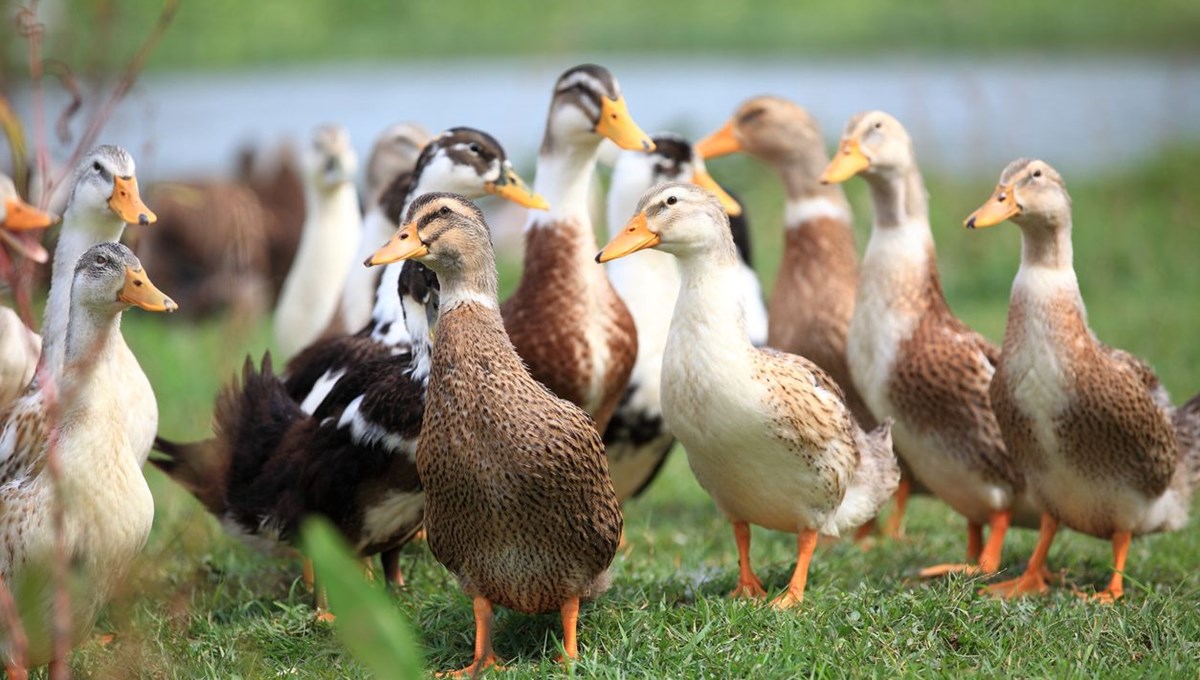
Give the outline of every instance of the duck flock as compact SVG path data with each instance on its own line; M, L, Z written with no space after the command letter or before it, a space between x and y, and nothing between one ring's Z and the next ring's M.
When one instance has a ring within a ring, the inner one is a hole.
M966 560L932 565L922 574L996 574L1009 526L1039 527L1038 547L1020 577L986 586L985 594L1009 599L1049 590L1048 552L1060 526L1113 542L1113 576L1096 601L1120 599L1131 538L1184 526L1200 473L1200 396L1177 408L1146 362L1101 343L1090 330L1072 262L1071 201L1061 174L1042 160L1015 159L964 225L974 230L1012 221L1024 236L1003 346L996 346L954 317L941 289L922 178L903 124L880 110L852 116L831 159L816 121L790 100L765 95L742 103L725 126L694 145L676 134L648 135L639 128L608 69L584 64L564 72L554 86L533 189L515 172L499 142L483 131L459 126L428 139L417 127L391 128L376 144L400 148L372 167L364 218L354 184L357 166L346 132L332 125L316 131L308 155L305 229L275 311L275 343L289 358L279 371L269 356L247 358L242 376L217 394L212 438L187 444L158 438L155 392L120 334L120 316L131 307L160 312L177 309L120 239L126 224L152 225L157 217L141 200L133 157L116 146L99 146L79 165L58 240L41 338L27 331L10 311L1 314L3 427L0 445L0 573L28 610L27 662L37 666L50 660L51 580L44 577L61 546L85 587L71 595L73 642L80 642L146 542L155 508L141 468L148 459L196 497L231 532L268 548L296 543L304 517L324 515L367 562L380 554L386 579L402 585L399 550L423 530L429 548L473 600L477 634L470 674L498 664L491 642L493 607L562 614L564 656L575 658L580 603L602 596L622 534L622 504L651 484L677 440L694 474L733 527L739 575L732 597L766 598L750 559L750 524L797 535L797 568L774 607L800 606L817 538L866 534L888 498L898 504L885 531L896 534L910 493L930 493L967 519ZM786 190L785 246L772 300L764 307L739 203L712 179L704 159L743 152L777 169ZM529 209L521 282L501 303L490 228L472 200L489 193ZM609 242L599 249L588 209L598 155L605 138L620 147L608 196ZM873 214L871 237L860 262L842 184L856 176L869 185ZM5 229L45 229L55 218L23 202L7 180L0 184Z

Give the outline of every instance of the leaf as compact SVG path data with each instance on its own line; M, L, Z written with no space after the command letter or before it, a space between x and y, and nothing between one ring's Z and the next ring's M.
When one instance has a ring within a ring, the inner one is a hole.
M336 617L334 626L340 640L355 658L364 664L375 677L407 680L424 676L422 659L415 635L405 618L395 607L384 590L368 582L364 577L361 563L334 527L325 518L313 517L304 521L301 534L305 553L313 562L319 586L326 589L330 610Z

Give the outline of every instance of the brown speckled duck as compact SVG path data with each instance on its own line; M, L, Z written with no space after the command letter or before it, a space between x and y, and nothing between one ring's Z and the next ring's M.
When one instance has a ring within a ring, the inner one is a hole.
M425 525L430 548L437 559L457 577L464 591L475 600L476 636L474 662L461 672L473 674L497 663L491 644L492 609L495 604L528 613L561 611L566 658L577 657L576 628L580 601L598 596L608 585L607 569L615 554L622 528L621 514L609 476L603 445L589 416L574 405L555 396L532 378L507 336L497 302L497 273L488 228L475 205L455 194L427 194L414 201L401 232L372 258L376 263L416 258L435 272L441 283L440 306L421 438L417 450L417 465L426 493Z
M858 255L850 209L841 186L820 182L820 176L829 161L819 124L804 108L782 97L760 96L746 100L724 126L700 142L696 148L706 159L742 151L772 166L780 176L786 192L783 259L780 265L768 311L769 329L767 346L808 358L829 374L842 387L849 408L862 427L870 429L878 425L852 381L845 351L858 283ZM897 491L895 510L885 532L893 537L902 533L902 520L910 488L909 474L905 474Z
M1000 350L953 315L945 299L938 274L934 245L928 217L927 196L908 134L895 118L878 110L851 117L836 155L822 175L822 182L843 182L860 173L869 185L874 211L872 233L864 256L847 348L851 376L874 416L895 418L894 440L917 480L968 520L968 564L945 564L922 571L928 577L955 571L994 573L998 568L1004 536L1016 513L1021 524L1035 525L1037 512L1025 502L1023 478L1006 450L987 393ZM982 534L985 523L992 529L984 546Z
M1073 264L1071 201L1061 176L1044 161L1020 159L1007 166L991 199L965 221L968 228L983 228L1012 219L1022 230L1022 258L1013 286L1002 355L989 394L1008 449L1023 472L1032 498L1043 511L1038 545L1024 575L988 588L993 594L1010 597L1047 590L1045 560L1059 524L1113 542L1114 571L1108 587L1092 597L1107 603L1122 597L1126 558L1133 535L1176 530L1186 525L1191 498L1200 478L1200 449L1196 436L1200 428L1200 396L1175 412L1163 387L1147 364L1129 354L1103 345L1090 329Z
M819 534L836 536L871 519L899 482L899 468L891 447L890 420L870 434L863 431L849 412L840 389L826 373L806 358L752 346L745 328L743 304L738 289L739 261L724 211L714 195L693 185L676 182L657 185L646 192L625 229L596 256L602 263L649 247L668 252L677 258L681 281L662 366L662 409L669 428L684 446L695 477L733 524L739 555L739 577L734 596L759 598L766 595L749 562L750 524L798 535L798 559L791 583L772 604L787 609L803 600L809 564Z
M552 206L546 214L533 214L526 228L524 269L517 289L502 307L505 324L514 346L528 365L532 375L559 396L587 410L603 433L627 385L637 352L635 323L603 271L591 262L597 247L588 209L588 192L601 141L606 137L625 149L653 150L653 141L633 122L613 74L601 66L583 65L567 70L556 83L537 165L535 188Z

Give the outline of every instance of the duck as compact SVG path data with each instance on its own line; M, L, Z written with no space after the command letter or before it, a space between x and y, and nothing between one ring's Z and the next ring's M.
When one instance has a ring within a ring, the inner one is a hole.
M1047 592L1046 559L1059 526L1112 542L1114 561L1113 574L1106 588L1089 596L1097 602L1111 603L1123 596L1128 552L1133 536L1178 530L1186 525L1193 494L1200 481L1200 394L1176 412L1164 387L1147 363L1124 351L1104 345L1091 330L1073 261L1072 236L1072 203L1063 178L1050 164L1038 159L1016 159L1003 170L993 195L964 221L967 228L980 229L1011 220L1022 230L1021 262L1013 283L1002 353L990 389L991 400L1006 446L1023 472L1031 499L1041 510L1039 539L1027 569L1019 577L990 586L987 591L996 596L1011 597Z
M663 422L660 394L662 358L679 284L679 275L671 255L649 250L637 259L617 259L606 266L608 277L633 318L638 338L637 355L627 388L603 434L614 489L621 503L642 493L657 475L676 441ZM622 151L613 165L610 189L607 196L607 225L609 239L618 236L646 189L666 181L690 181L715 192L730 219L730 230L738 247L741 291L751 342L760 347L766 341L767 320L760 283L751 265L748 228L741 205L713 180L690 142L675 133L661 133L653 136L654 152Z
M608 138L624 150L653 151L653 140L634 122L614 76L604 67L587 63L566 70L556 82L537 163L535 189L550 202L551 209L532 213L525 229L523 270L515 291L501 307L509 337L536 380L589 413L603 433L623 394L636 358L637 338L633 319L603 270L590 265L597 244L588 209L588 193L602 139Z
M397 229L397 219L387 219L380 199L398 177L412 172L422 150L433 136L417 123L397 123L386 128L376 137L369 154L365 173L367 208L363 220L363 234L358 251L353 259L354 264L364 261L380 245L386 242ZM338 324L346 329L357 329L369 322L380 271L376 268L350 266L345 280L338 310L331 322L335 327L326 330L332 334L339 334Z
M327 123L314 130L310 147L304 157L304 176L306 214L299 246L275 307L273 333L275 344L284 356L291 357L317 339L332 324L343 333L354 331L334 319L343 285L358 250L362 229L362 218L355 184L357 157L345 128Z
M564 658L572 661L578 657L577 630L580 603L598 597L609 585L608 569L616 553L623 520L609 475L603 443L590 416L576 405L556 396L531 375L506 333L498 301L498 276L488 227L479 208L460 195L444 193L422 195L410 207L402 231L372 257L377 264L415 258L434 271L442 287L421 438L416 451L417 468L425 488L425 530L432 555L456 577L464 593L472 599L476 625L474 660L458 674L474 675L499 663L492 646L493 613L495 605L529 614L561 612Z
M119 241L127 224L146 226L157 222L157 215L141 200L134 159L125 149L114 145L100 145L86 155L77 167L73 186L63 216L52 264L51 281L41 329L42 349L38 371L45 370L55 381L61 378L72 281L72 264L94 244ZM118 385L127 416L126 432L141 464L148 458L157 429L158 407L153 388L122 336L113 339L119 361L127 378Z
M294 544L302 518L315 512L327 516L364 558L381 554L387 582L405 584L398 551L421 528L424 496L413 458L420 432L430 366L432 322L438 305L438 278L418 262L388 263L379 285L373 319L356 334L320 340L289 361L282 375L276 373L268 356L257 370L248 358L240 381L221 390L215 409L215 436L198 442L177 443L160 436L155 447L163 454L151 461L198 499L230 532L263 549ZM494 194L535 206L541 202L513 170L502 147L493 137L473 128L452 128L425 146L412 174L401 175L381 197L386 219L400 222L399 211L420 195L440 186L457 188L473 196Z
M947 304L940 282L928 213L927 194L908 133L896 118L879 110L851 116L834 157L821 175L822 183L841 183L859 174L867 181L874 213L871 234L863 259L847 344L847 356L852 379L875 418L894 417L893 437L917 481L968 521L967 562L939 564L920 571L923 576L934 577L951 573L994 574L999 568L1004 537L1012 524L1036 527L1038 512L1027 500L1022 473L1006 449L987 394L999 357L999 348L958 319ZM983 526L989 526L988 542L983 543Z
M785 352L807 357L828 373L843 390L852 413L864 429L873 429L878 423L853 383L847 360L846 346L858 284L858 252L850 207L841 185L820 182L820 175L829 161L819 123L804 107L780 96L764 95L744 100L727 123L697 143L697 150L706 160L742 152L773 167L785 187L783 254L767 315L769 322L767 345ZM903 476L896 497L896 507L883 532L896 538L903 534L903 515L911 489L911 476L901 459Z
M0 440L0 574L24 609L21 613L27 636L27 666L36 667L51 661L53 584L46 576L56 556L55 507L61 508L62 540L71 573L70 618L72 645L87 638L99 611L123 579L148 538L154 514L154 503L126 425L130 409L147 418L156 415L124 400L122 385L138 367L121 359L125 344L119 341L121 313L132 306L156 312L173 312L176 304L155 287L132 252L120 243L102 242L84 250L72 272L66 333L59 344L63 366L56 380L41 372L28 386L6 418ZM47 461L52 442L57 460L57 483ZM11 639L3 640L7 658L12 659ZM56 488L64 494L56 504Z
M809 566L819 535L835 537L870 520L898 486L900 471L891 445L890 419L868 434L856 422L837 383L814 363L800 356L752 345L745 329L743 304L737 292L738 256L720 202L712 193L688 183L671 182L651 188L643 195L625 229L596 256L603 263L650 247L673 255L678 262L681 284L663 356L661 398L666 425L683 445L696 479L732 524L738 550L739 576L733 597L763 598L766 590L750 565L750 524L797 535L797 565L786 590L771 602L782 610L798 606L803 601Z
M5 306L0 306L0 414L17 398L32 378L41 352L41 337L30 329L14 310ZM10 244L16 240L9 232L13 232L48 228L59 219L51 213L39 209L25 202L18 193L11 178L0 172L0 235Z

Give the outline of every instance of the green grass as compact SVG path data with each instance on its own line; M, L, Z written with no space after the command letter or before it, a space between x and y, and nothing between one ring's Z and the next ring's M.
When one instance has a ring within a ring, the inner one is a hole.
M661 480L625 509L630 549L615 560L613 589L582 613L580 676L610 677L983 676L1190 676L1200 671L1200 539L1194 526L1180 533L1138 539L1130 554L1127 598L1115 607L1089 606L1061 588L1048 598L1016 603L993 602L975 595L981 581L966 577L925 584L912 576L920 566L962 558L965 523L935 501L916 499L909 516L907 541L879 544L867 553L845 542L821 547L814 559L805 603L789 614L725 598L737 575L732 533L691 477L681 450L675 452ZM155 528L138 569L99 627L118 636L107 648L94 639L76 652L72 663L82 677L123 678L132 674L169 678L364 677L365 671L344 651L329 628L316 624L293 557L265 557L228 538L194 501L154 470L147 471L157 504ZM1200 329L1200 255L1198 151L1177 152L1127 174L1074 184L1076 262L1093 324L1102 339L1150 359L1179 401L1200 389L1200 369L1195 342ZM163 434L179 438L205 435L213 392L249 350L259 353L267 341L264 326L234 329L218 321L199 326L134 310L126 316L126 335L159 393ZM990 195L991 186L931 177L933 221L947 293L958 314L993 339L1002 334L1008 288L1017 263L1019 234L1011 224L976 234L960 228L960 219ZM461 667L470 661L473 629L470 604L421 543L406 547L403 563L411 586L394 600L418 629L431 670ZM781 193L774 178L750 161L713 162L713 174L742 192L752 217L763 278L769 283L777 266ZM553 660L561 634L556 616L532 617L500 612L495 644L517 678L561 675ZM1067 582L1085 588L1102 585L1110 573L1109 545L1064 531L1051 553L1052 567L1066 569ZM752 558L770 590L782 590L794 564L794 537L755 529ZM1003 563L1009 573L1022 567L1033 547L1034 533L1015 529L1004 550ZM862 182L850 183L862 243L868 219Z
M170 35L153 58L151 68L220 68L263 67L281 63L509 55L688 53L770 53L789 56L859 57L863 55L968 52L972 55L1089 52L1108 54L1136 52L1195 54L1200 24L1200 4L1186 0L1156 0L1134 3L1123 0L994 0L989 2L858 0L831 2L688 0L581 2L543 2L539 0L408 2L377 0L255 0L185 0ZM65 0L72 20L52 24L48 55L64 57L71 65L116 63L128 56L155 20L163 0Z

